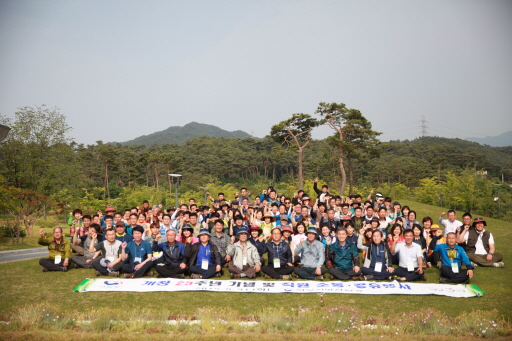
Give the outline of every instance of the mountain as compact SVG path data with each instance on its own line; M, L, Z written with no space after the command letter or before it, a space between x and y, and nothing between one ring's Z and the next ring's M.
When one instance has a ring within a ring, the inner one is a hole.
M243 139L253 137L247 133L240 130L234 131L232 132L224 130L216 126L194 122L190 122L182 127L178 126L172 126L162 131L156 132L148 135L144 135L128 141L119 143L122 145L146 145L144 146L167 144L174 144L183 145L190 139L202 136L230 138L238 138ZM110 144L116 144L115 142Z
M476 142L484 145L488 145L494 147L503 147L512 146L512 131L509 131L496 136L488 136L484 138L480 138L474 137L466 138L465 140L473 142Z

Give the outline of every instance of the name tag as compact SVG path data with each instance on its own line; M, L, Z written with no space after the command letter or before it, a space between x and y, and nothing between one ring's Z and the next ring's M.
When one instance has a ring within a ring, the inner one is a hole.
M407 269L409 272L414 271L414 267L413 262L408 262L407 265Z
M209 263L208 260L202 260L201 267L204 270L208 270Z
M134 260L135 263L141 263L141 257L135 257Z
M242 260L242 264L243 266L247 265L247 258L245 255Z
M453 263L451 264L452 270L455 273L459 273L459 268L457 263Z
M381 262L377 262L375 265L374 270L376 272L382 272L382 264Z
M280 260L279 258L276 258L273 260L274 268L280 268Z
M62 259L62 257L59 253L59 255L56 255L54 260L54 264L60 264Z

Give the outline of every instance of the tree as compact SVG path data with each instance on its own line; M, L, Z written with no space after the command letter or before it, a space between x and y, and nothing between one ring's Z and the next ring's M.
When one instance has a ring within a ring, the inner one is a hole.
M321 102L316 111L335 132L333 136L328 139L328 142L337 148L339 153L338 158L339 166L342 177L342 181L340 194L343 195L346 185L346 176L344 158L346 158L349 172L349 190L352 195L353 183L353 163L355 159L361 161L380 156L380 141L376 138L382 133L371 130L372 124L362 114L359 110L346 108L345 104L341 103L329 103Z
M28 189L48 195L53 191L59 181L57 177L52 175L56 168L64 164L72 165L74 160L69 162L68 158L74 159L74 154L68 144L71 140L66 135L71 129L66 123L64 115L60 114L58 108L48 108L44 105L40 107L21 107L14 115L14 120L0 116L0 122L11 126L11 131L1 147L1 157L4 161L0 166L1 172L6 178L9 184L19 188ZM68 168L67 173L73 173Z
M321 122L307 114L300 113L296 113L289 119L272 126L270 134L271 139L282 144L286 144L289 148L292 144L297 148L298 154L298 165L299 189L303 189L304 183L303 156L304 149L310 142L312 129L322 123Z

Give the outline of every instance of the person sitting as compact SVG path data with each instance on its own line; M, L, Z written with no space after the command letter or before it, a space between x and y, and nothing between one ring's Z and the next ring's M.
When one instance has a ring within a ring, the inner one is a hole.
M181 234L177 235L176 240L183 243L185 246L191 244L189 245L194 244L199 242L198 238L193 236L194 230L194 228L189 224L185 224L182 228Z
M243 228L240 228L236 236L238 240L237 242L228 246L227 253L232 258L232 263L228 268L228 270L231 274L231 278L241 278L245 277L252 278L256 278L256 273L261 270L261 266L260 257L257 248L252 244L247 242L249 234L247 230Z
M209 240L211 244L215 245L222 258L221 259L221 266L225 266L231 259L229 255L227 255L227 248L231 241L231 237L224 232L224 223L221 219L217 219L214 224L214 232L212 232ZM218 275L220 276L220 272Z
M153 252L161 252L162 256L160 257L161 261L156 267L156 270L159 275L164 278L182 278L183 280L187 265L187 259L185 255L185 245L182 243L176 240L176 230L172 229L166 230L166 242L158 244L163 239L153 241Z
M117 221L115 225L116 236L116 240L118 240L122 243L127 242L125 243L129 243L134 240L133 239L132 235L129 234L125 232L126 228L125 222L121 221Z
M427 265L428 269L433 264L440 268L442 263L441 261L441 257L438 252L434 252L436 245L446 244L446 238L443 233L438 224L432 224L431 228L425 228L425 230L428 234L427 242L428 248Z
M395 270L392 266L392 257L387 243L383 242L383 235L381 230L374 230L372 233L372 241L364 244L362 243L363 239L363 235L359 235L357 248L366 251L366 255L364 260L364 264L361 269L365 280L381 280L389 278L395 274Z
M49 238L46 235L44 229L40 229L38 243L39 245L48 246L49 256L48 258L39 259L39 263L42 267L42 272L51 271L61 271L66 272L68 267L71 255L71 245L69 240L63 237L62 227L57 227L53 229L53 236Z
M153 258L152 247L148 242L142 240L144 229L140 226L136 226L132 229L133 237L133 241L126 243L127 242L122 243L122 247L121 258L125 263L122 268L125 278L134 278L142 277L146 274L149 275L149 271L153 265L152 258Z
M469 258L474 266L495 267L500 268L504 268L503 255L495 252L495 245L493 235L485 229L486 222L483 218L479 217L474 220L471 229L466 224L463 228L463 232L458 235L457 243L465 243L465 249Z
M221 262L223 258L218 250L217 246L210 242L210 235L207 228L202 228L198 235L199 243L186 246L185 255L187 257L192 279L204 279L212 277L221 271ZM220 220L221 225L218 226L223 226L223 222ZM216 223L219 222L217 219Z
M95 253L92 258L92 266L96 271L96 275L107 275L115 277L119 277L119 272L124 264L121 258L121 247L122 243L116 239L115 231L111 228L106 231L106 239L93 245Z
M92 259L95 253L94 245L99 242L103 241L103 236L100 234L101 228L98 224L92 224L89 228L89 233L82 237L77 238L77 234L76 233L73 239L73 244L77 245L82 240L84 255L76 255L71 258L71 261L75 264L75 268L92 268Z
M343 280L347 280L351 279L356 280L361 280L360 274L361 276L359 257L358 251L356 245L348 239L347 231L343 228L337 230L337 242L334 243L328 246L326 251L327 257L326 265L331 276L336 279Z
M355 229L353 224L350 220L345 226L345 227L347 234L347 240L351 242L352 244L357 245L357 241L358 237L356 233L355 234Z
M306 232L307 239L295 247L295 252L302 255L301 259L302 267L294 269L294 273L300 278L322 280L326 270L322 266L325 261L325 245L317 239L318 235L316 228L311 227ZM330 231L328 225L323 227L328 231Z
M330 245L335 243L336 242L336 238L333 231L332 233L329 227L330 226L325 225L320 229L321 233L319 236L318 236L320 240L324 247L325 248Z
M91 223L91 216L89 215L85 215L82 217L83 225L81 226L76 228L74 235L72 235L72 242L71 247L74 252L78 255L84 255L84 251L83 242L88 233ZM76 244L75 241L79 241ZM101 226L100 229L101 231Z
M269 265L262 267L262 270L265 274L266 279L272 278L290 280L292 279L290 275L293 271L292 257L292 253L288 243L282 240L282 234L279 227L274 227L271 232L272 240L265 244L265 252L267 253Z
M142 238L152 246L154 242L158 242L156 244L165 243L166 240L165 236L161 235L160 230L161 226L157 223L151 223L147 235Z
M396 275L398 276L400 281L415 281L420 279L424 281L427 280L423 274L423 255L421 246L413 242L414 238L414 234L413 230L409 229L404 232L405 242L397 245L398 237L394 236L392 245L390 251L393 254L398 254L399 262L399 266L395 271Z
M260 228L259 225L252 225L249 231L250 237L249 235L248 242L249 242L255 246L258 251L260 258L260 265L264 265L265 260L263 256L265 252L266 247L265 246L265 242L263 232Z
M438 253L442 259L440 283L448 283L452 282L457 283L468 283L473 276L473 270L474 268L466 253L463 248L456 244L456 235L453 231L446 235L446 244L440 244L435 246L434 251ZM467 271L462 271L461 266L462 264L466 265Z

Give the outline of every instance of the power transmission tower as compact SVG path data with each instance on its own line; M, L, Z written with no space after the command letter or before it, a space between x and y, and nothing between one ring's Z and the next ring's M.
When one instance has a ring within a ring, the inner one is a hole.
M421 131L422 137L424 137L428 135L428 130L427 132L428 127L427 126L427 122L424 115L420 117L422 118L420 122L421 122Z

